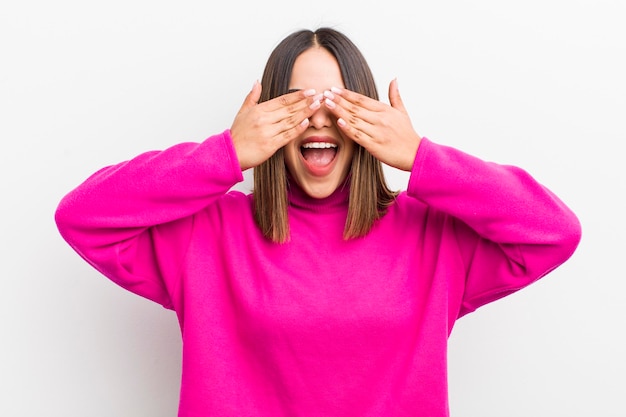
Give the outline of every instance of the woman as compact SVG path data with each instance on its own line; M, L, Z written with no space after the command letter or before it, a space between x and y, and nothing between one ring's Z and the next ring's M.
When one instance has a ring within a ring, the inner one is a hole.
M200 143L183 143L165 150L149 152L96 173L62 199L55 216L60 231L69 244L94 267L121 286L177 312L183 339L183 367L179 416L448 416L446 343L456 319L539 279L572 256L581 236L576 216L554 195L521 169L487 162L419 136L413 128L394 81L389 84L389 105L379 102L371 72L357 47L339 31L323 28L316 31L298 31L285 38L270 55L261 83L255 83L229 129ZM406 192L392 192L385 183L380 162L411 173ZM248 168L254 168L254 192L248 195L231 190Z

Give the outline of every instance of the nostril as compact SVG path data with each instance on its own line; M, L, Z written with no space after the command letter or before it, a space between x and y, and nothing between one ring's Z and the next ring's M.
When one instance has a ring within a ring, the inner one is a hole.
M331 114L327 109L319 108L313 115L309 117L310 127L318 128L328 127L332 125Z

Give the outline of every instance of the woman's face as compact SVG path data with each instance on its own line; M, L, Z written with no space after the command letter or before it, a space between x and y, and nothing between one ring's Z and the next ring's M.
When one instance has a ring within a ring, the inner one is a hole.
M355 146L353 141L344 137L337 128L335 118L323 104L309 119L310 123L304 134L284 147L285 160L288 171L300 187L310 196L316 198L325 198L332 194L343 182L349 173ZM315 89L318 94L333 87L344 87L338 63L334 57L324 48L313 47L300 54L294 64L289 89Z

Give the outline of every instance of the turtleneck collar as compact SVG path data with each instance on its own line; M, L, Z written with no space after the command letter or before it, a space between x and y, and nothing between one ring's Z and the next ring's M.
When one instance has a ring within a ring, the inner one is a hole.
M332 194L324 198L314 198L308 195L296 182L289 174L288 176L288 197L290 206L302 208L307 210L319 212L320 211L327 212L330 210L346 210L349 202L350 188L350 174L343 182Z

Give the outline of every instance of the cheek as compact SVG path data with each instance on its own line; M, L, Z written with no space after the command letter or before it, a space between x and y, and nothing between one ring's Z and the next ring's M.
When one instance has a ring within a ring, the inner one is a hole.
M287 145L284 149L284 155L285 163L289 171L293 174L293 171L297 163L299 156L299 150L295 148L295 147L291 145Z
M347 140L346 143L344 150L344 157L347 161L349 165L351 162L355 153L356 149L355 143L350 140Z

